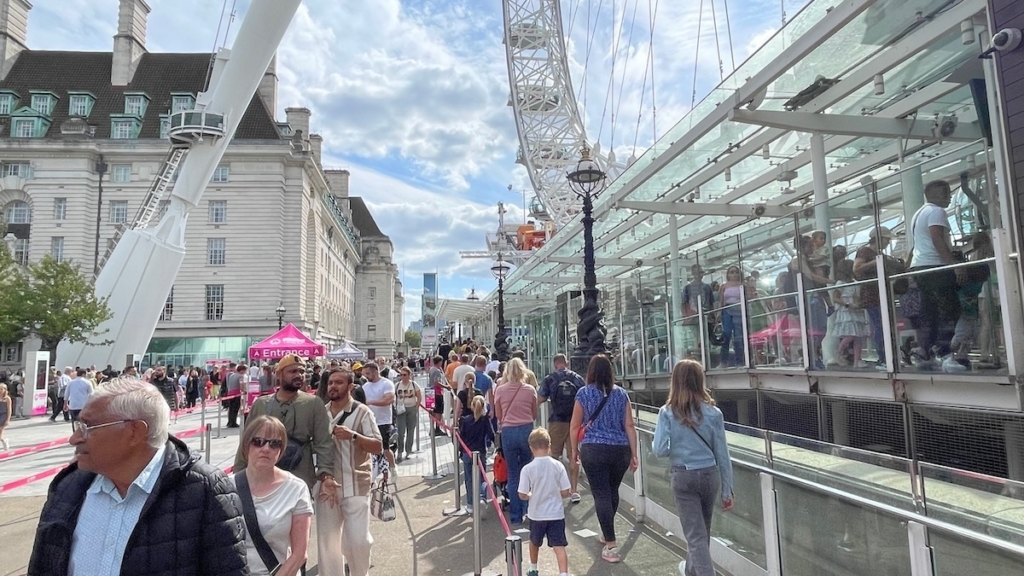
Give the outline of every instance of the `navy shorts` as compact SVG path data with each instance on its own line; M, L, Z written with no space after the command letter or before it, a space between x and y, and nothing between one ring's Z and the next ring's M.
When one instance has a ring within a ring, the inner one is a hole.
M529 527L530 533L530 542L535 546L540 547L543 543L546 535L548 547L564 547L568 545L565 532L565 519L546 521L539 521L531 519Z

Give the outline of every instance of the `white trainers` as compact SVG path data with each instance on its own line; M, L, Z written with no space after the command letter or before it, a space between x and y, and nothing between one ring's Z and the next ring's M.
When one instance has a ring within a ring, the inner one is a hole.
M945 358L942 362L942 371L949 373L965 372L969 369L958 362L950 355Z
M569 498L570 502L575 504L581 502L581 497L579 493L577 492L573 492L570 496Z
M678 564L678 571L680 576L686 576L686 562L687 561L683 560Z

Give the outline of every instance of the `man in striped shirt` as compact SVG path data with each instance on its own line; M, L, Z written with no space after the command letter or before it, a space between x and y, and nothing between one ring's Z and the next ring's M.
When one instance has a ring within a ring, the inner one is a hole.
M327 394L330 401L326 406L330 418L334 447L334 477L338 485L336 506L318 499L316 514L318 541L318 564L322 574L345 574L344 562L347 558L350 576L366 576L370 566L370 551L373 540L369 532L369 499L371 470L370 455L383 452L383 442L373 414L369 408L352 398L352 391L355 387L352 372L341 368L332 368L328 373Z

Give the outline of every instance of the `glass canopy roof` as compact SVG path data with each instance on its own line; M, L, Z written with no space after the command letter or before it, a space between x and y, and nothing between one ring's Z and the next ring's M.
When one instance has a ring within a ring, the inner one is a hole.
M930 125L938 116L956 115L961 124L978 120L968 80L984 75L977 59L979 44L963 45L958 24L945 26L947 12L964 10L968 17L986 8L983 0L877 0L830 36L819 37L817 27L836 17L833 0L814 0L706 97L603 191L595 204L595 257L644 261L643 267L661 265L670 255L670 216L615 207L618 200L657 202L745 205L791 205L795 212L813 192L809 152L810 135L721 119L715 126L666 163L661 157L702 122L721 113L720 104L735 101L735 94L763 70L778 66L786 68L766 88L757 111L782 111L786 102L822 78L842 80L858 72L867 80L843 94L822 111L824 115L869 116L877 118L910 118ZM824 135L831 196L856 189L867 174L881 181L905 151L924 149L925 158L964 146L964 142L940 142L872 135ZM505 290L514 293L575 289L582 276L582 266L546 261L547 257L582 259L583 237L579 216L510 276ZM679 215L677 237L683 258L718 241L767 226L786 226L777 222L725 215ZM899 50L914 49L905 60L884 70L884 93L877 95L870 71L882 66L876 62ZM598 279L626 275L634 266L598 266ZM787 49L809 41L814 49L790 65ZM747 145L757 137L767 141L765 146ZM790 180L781 180L784 171L789 171ZM648 174L656 163L663 164L652 174Z

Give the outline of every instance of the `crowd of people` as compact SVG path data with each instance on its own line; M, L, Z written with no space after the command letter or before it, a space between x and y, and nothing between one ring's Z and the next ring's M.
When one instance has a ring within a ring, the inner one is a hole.
M137 573L294 575L303 571L309 546L316 546L320 574L366 576L370 566L370 493L393 480L389 470L409 454L425 392L413 381L414 368L403 362L373 361L311 366L291 353L272 366L259 368L269 392L254 399L244 420L231 477L201 461L167 431L171 410L189 404L190 379L197 379L198 398L223 396L231 374L242 374L238 388L244 390L249 368L242 363L199 377L195 368L155 367L140 375L131 367L120 374L72 368L55 406L67 407L76 459L55 478L42 512L29 567L30 574L88 574ZM609 357L594 356L584 377L570 370L565 355L556 355L552 372L538 382L520 350L507 362L492 360L482 346L459 345L448 357L432 357L428 378L437 404L451 390L454 430L470 449L463 455L467 484L467 507L472 507L472 453L505 461L510 522L517 527L529 522L529 576L537 576L539 551L544 542L554 550L560 574L568 575L565 506L580 502L579 470L586 472L600 530L601 558L613 563L621 561L614 521L622 478L637 467L638 441L629 396L617 383ZM732 506L731 474L721 417L703 386L703 369L685 360L674 367L670 397L659 417L654 452L672 459L677 502L691 551L686 576L713 574L706 551L711 510L720 482L723 505ZM550 403L548 427L535 426L540 405ZM315 519L318 539L310 543L310 528ZM169 382L185 394L164 390Z

